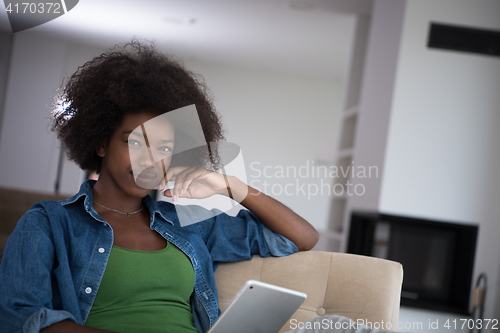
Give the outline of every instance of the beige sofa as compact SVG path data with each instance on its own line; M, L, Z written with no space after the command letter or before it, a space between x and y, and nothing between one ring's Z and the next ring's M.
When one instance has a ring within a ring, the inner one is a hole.
M240 262L220 264L215 274L219 297L219 306L222 311L244 283L250 279L256 280L303 292L308 295L307 299L294 314L291 319L296 319L296 323L303 322L321 315L337 314L356 320L362 320L370 322L374 325L384 323L386 329L388 321L393 331L397 328L403 272L402 265L396 262L370 257L341 253L309 251L297 253L287 257L278 258L274 257L264 258L255 255L252 260ZM280 331L280 333L291 329L289 321Z

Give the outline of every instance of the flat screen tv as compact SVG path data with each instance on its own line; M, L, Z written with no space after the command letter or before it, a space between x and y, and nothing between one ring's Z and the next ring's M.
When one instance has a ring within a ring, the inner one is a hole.
M478 230L478 225L455 223L384 214L376 212L362 212L356 211L351 214L351 220L347 253L366 255L392 260L402 263L404 271L401 305L453 313L469 315L469 303Z

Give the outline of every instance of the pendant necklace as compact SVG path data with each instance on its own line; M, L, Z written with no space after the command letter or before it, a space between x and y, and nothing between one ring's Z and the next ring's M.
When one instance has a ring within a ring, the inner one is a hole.
M113 211L122 214L127 216L125 217L129 217L131 215L138 213L143 210L143 206L141 203L141 208L138 210L134 212L129 213L123 212L113 209L107 207L102 205L95 201L93 201L93 202L102 207L111 211Z

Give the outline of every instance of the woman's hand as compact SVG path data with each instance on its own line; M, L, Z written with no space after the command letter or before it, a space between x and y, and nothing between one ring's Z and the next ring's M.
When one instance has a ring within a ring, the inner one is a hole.
M215 194L228 195L229 184L226 177L224 175L199 167L192 167L181 166L170 168L160 185L160 190L163 190L167 181L175 181L173 189L167 189L164 193L165 196L172 197L173 201L177 201L180 198L201 199L209 197Z

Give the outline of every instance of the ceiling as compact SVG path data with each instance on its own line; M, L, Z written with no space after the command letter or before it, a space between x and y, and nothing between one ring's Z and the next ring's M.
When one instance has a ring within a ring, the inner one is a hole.
M60 35L71 40L107 46L128 41L134 37L156 41L161 48L188 61L196 61L265 70L284 72L300 75L343 80L349 61L351 44L355 23L355 14L368 14L371 9L371 0L140 0L82 0L66 14L51 21L21 33L38 32ZM6 12L2 10L0 17L0 30L11 32Z

